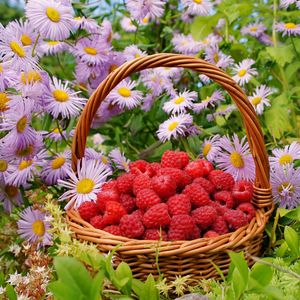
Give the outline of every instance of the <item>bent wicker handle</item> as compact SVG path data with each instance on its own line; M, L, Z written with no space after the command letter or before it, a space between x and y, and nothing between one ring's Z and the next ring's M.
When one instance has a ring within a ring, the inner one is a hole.
M260 125L256 114L250 102L245 94L242 90L230 76L215 66L203 60L194 57L177 54L161 53L138 58L124 64L109 74L105 80L99 85L97 89L91 96L85 108L82 113L76 128L72 146L72 166L75 171L77 160L83 158L85 151L86 141L92 121L101 103L113 88L132 73L151 68L162 67L177 67L190 69L205 75L219 84L227 91L234 101L242 115L251 152L254 159L256 170L255 187L261 196L265 195L264 206L270 206L270 194L269 171L269 162Z

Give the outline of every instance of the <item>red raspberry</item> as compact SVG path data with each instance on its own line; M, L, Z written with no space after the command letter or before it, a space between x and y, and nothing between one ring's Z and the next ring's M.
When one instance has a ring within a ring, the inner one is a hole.
M154 163L150 163L147 167L149 167L150 170L150 167L153 173L153 175L156 175L161 168L161 164L157 162L152 162Z
M203 237L206 238L212 238L217 237L220 235L218 233L212 230L210 230L206 232Z
M146 170L148 163L146 161L142 160L138 160L134 162L131 162L129 165L130 172L133 174L138 175L142 174L146 172Z
M135 210L136 206L136 202L135 198L134 198L130 195L126 194L122 194L120 197L120 202L123 206L128 214L130 214Z
M192 183L192 184L186 186L184 190L183 189L183 193L189 196L191 200L191 204L197 207L202 206L208 205L210 203L210 199L208 194L205 190L205 189L200 186L200 185Z
M135 176L135 175L128 173L126 173L117 178L117 186L119 193L126 194L130 194L132 191L132 187Z
M234 201L231 192L227 191L220 191L214 194L214 196L215 201L216 201L222 206L226 206L228 208L233 208L234 204Z
M82 219L88 222L90 221L90 219L97 215L98 215L99 211L98 207L96 204L96 203L89 201L85 201L79 206L78 211Z
M121 236L122 236L122 233L119 226L117 225L112 225L105 227L103 230L114 235Z
M236 230L239 228L248 224L247 216L240 210L236 210L228 209L224 214L224 218L228 225L231 229Z
M191 178L187 173L182 170L174 168L163 168L158 171L158 175L169 175L175 182L177 187L180 189L184 188L184 187L192 182Z
M136 176L133 182L133 192L136 196L138 192L143 189L150 189L151 187L151 179L148 175L144 174L143 174Z
M113 180L106 182L102 185L101 190L103 191L107 190L116 189L117 187L117 182L116 180Z
M167 239L167 235L166 231L157 229L147 229L145 232L144 238L142 239L147 240L159 240L166 241Z
M199 161L202 163L202 167L204 172L204 176L208 176L211 171L214 170L213 164L210 162L204 159L200 159L197 161Z
M99 210L103 213L105 208L106 202L110 201L119 202L120 198L119 199L119 194L117 190L118 189L106 189L108 190L100 191L97 195L97 203Z
M215 190L214 185L208 180L202 177L200 177L195 179L194 178L193 183L196 183L203 187L207 192L207 193L212 194Z
M228 208L227 207L222 205L218 202L212 201L210 201L209 205L215 208L217 212L218 215L223 216L225 212L226 212Z
M188 215L190 213L191 209L191 203L190 199L187 195L183 194L178 194L169 198L167 202L169 212L171 216L178 215L186 214Z
M154 176L152 179L152 189L157 193L159 197L163 198L167 198L175 194L176 192L176 184L172 178L168 175L162 175L160 176Z
M209 179L218 191L219 190L227 190L231 191L234 185L234 179L231 174L224 172L220 170L212 170L209 175Z
M144 224L146 228L157 228L165 226L170 224L171 220L171 219L168 212L168 207L165 203L161 203L153 206L144 214L143 219L143 224Z
M216 209L210 206L202 206L192 211L192 216L195 222L199 227L202 230L207 228L213 224L217 218L217 213Z
M254 207L251 203L245 202L246 203L241 203L237 208L237 210L241 210L247 217L248 222L249 222L255 217L256 213L256 211Z
M199 177L203 177L204 175L204 173L203 164L201 160L196 160L191 162L183 169L194 179Z
M240 181L235 183L232 190L232 195L235 201L236 200L238 202L249 202L252 200L253 194L253 186L251 182L243 180Z
M192 217L188 215L175 215L177 216L173 216L170 224L170 228L168 234L168 239L171 240L187 240L192 238L195 234L195 223Z
M132 215L125 215L121 218L120 223L120 229L123 235L129 238L137 238L141 237L144 233L145 229L141 221L136 216Z
M212 230L216 232L220 235L222 235L228 233L229 231L227 224L223 217L224 216L218 216L217 218L211 227Z
M200 238L201 234L201 232L197 225L195 224L193 231L194 232L190 235L190 239L192 240Z
M151 207L161 202L161 200L159 196L151 189L145 189L141 190L137 193L136 202L137 207L144 211L148 210Z
M95 228L100 229L102 230L105 226L105 222L103 221L103 217L100 215L96 215L98 216L94 216L90 221L90 224L95 227Z
M105 207L105 212L103 217L103 221L105 224L106 225L114 225L119 223L122 216L126 214L126 212L124 208L119 202L109 201L107 201Z
M175 168L182 169L186 166L189 161L189 157L188 156L185 152L180 151L176 151L166 150L162 156L161 162L161 166L164 168L170 167L171 168Z
M135 216L136 217L140 220L142 221L143 215L143 214L142 210L138 209L139 210L135 210L131 215Z

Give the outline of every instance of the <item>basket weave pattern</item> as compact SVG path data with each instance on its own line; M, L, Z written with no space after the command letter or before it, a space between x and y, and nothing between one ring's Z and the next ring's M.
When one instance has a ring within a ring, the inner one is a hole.
M77 211L71 209L67 211L67 220L70 227L78 239L92 242L97 244L100 251L107 252L119 245L116 255L116 262L123 260L129 264L136 278L145 279L150 272L155 276L161 272L169 280L174 280L179 275L191 275L191 280L214 277L218 277L218 273L211 262L217 265L226 275L230 262L227 251L244 251L250 265L250 255L259 255L265 226L273 207L272 195L269 180L269 162L260 125L253 107L242 90L230 76L215 66L203 60L188 56L164 53L142 57L126 63L111 73L99 86L90 98L80 118L76 128L72 148L72 164L75 171L77 160L84 156L86 141L92 121L101 103L113 88L124 79L133 73L151 68L162 67L177 67L190 69L207 76L223 87L234 101L242 115L251 152L255 162L256 172L254 187L254 196L252 202L257 209L256 216L250 223L234 232L211 239L204 238L188 241L175 241L171 242L161 241L136 240L110 234L104 231L96 229L80 217ZM158 254L159 270L155 259Z

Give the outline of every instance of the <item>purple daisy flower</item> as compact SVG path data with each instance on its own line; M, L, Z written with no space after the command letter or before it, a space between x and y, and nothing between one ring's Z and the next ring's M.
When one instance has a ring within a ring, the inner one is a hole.
M7 111L9 108L9 103L11 100L11 96L9 95L5 92L0 92L0 113L1 117L3 117L3 113Z
M68 49L68 45L66 43L58 41L43 41L39 46L38 50L40 51L38 52L44 55L52 55L64 52L65 51Z
M108 45L112 45L111 44L113 37L112 26L109 20L103 20L103 21L100 28L100 35L101 39L103 39Z
M186 91L178 93L174 98L173 98L169 101L164 103L163 108L163 110L169 114L177 114L186 112L186 110L192 108L193 106L193 101L195 101L198 96L196 92L192 91L193 92Z
M91 18L87 18L83 16L78 16L80 17L74 17L72 21L73 28L76 30L80 29L84 29L90 33L92 34L97 32L98 30L99 32L99 27L96 20L95 20Z
M188 55L195 55L200 51L201 47L200 43L195 41L192 36L191 34L190 34L186 36L183 34L178 34L175 33L171 41L174 46L174 50L180 53Z
M207 76L203 74L201 74L200 76L199 74L199 79L205 84L209 84L211 81L211 79Z
M6 178L8 177L10 173L9 172L9 161L3 157L1 158L0 159L0 182L4 182L4 183L6 182Z
M164 12L164 9L165 1L159 0L141 0L143 1L137 0L126 0L126 6L128 10L133 18L138 20L143 18L147 15L148 15L152 18L158 17L158 18L162 16Z
M129 172L129 166L130 160L125 157L124 153L121 153L120 149L119 148L115 148L110 152L108 156L110 157L110 158L114 163L119 170L124 170L127 172Z
M232 77L235 81L243 86L244 85L250 81L251 77L251 76L255 76L258 75L258 74L255 68L251 68L251 67L255 62L254 60L250 59L245 59L241 62L233 66L233 71L237 74Z
M133 24L131 19L127 17L123 17L120 22L121 26L122 29L127 32L135 32L137 29L137 27Z
M290 144L285 146L284 149L279 149L277 148L272 151L273 156L269 157L270 164L272 167L276 167L277 165L282 167L290 164L293 165L294 161L300 159L300 143L299 143L295 141Z
M95 65L88 63L79 61L78 59L75 69L75 77L78 83L83 84L87 83L89 81L87 80L96 79L101 73L101 78L104 79L106 74L103 71L103 65Z
M97 197L97 193L101 190L101 187L111 173L103 163L98 160L87 160L84 158L78 161L77 168L77 174L72 170L67 172L69 177L68 181L58 180L58 184L69 189L59 199L59 201L65 200L69 200L65 208L66 210L73 205L77 209L84 201L96 201Z
M258 115L260 115L262 114L264 110L264 106L271 106L269 99L266 98L271 95L271 89L268 87L264 85L260 85L262 86L256 87L255 91L252 96L249 97L249 100L253 106Z
M254 37L258 37L262 34L263 34L266 29L265 25L263 23L255 22L256 23L252 23L246 26L242 27L241 32L244 35L250 35Z
M111 171L112 170L111 163L108 157L103 154L103 152L98 152L92 148L86 148L85 151L85 156L86 160L98 160L104 164L107 168L107 169Z
M25 9L26 15L33 27L38 29L42 37L52 40L63 40L69 37L72 27L73 11L71 7L69 6L62 5L60 1L48 0L29 0L26 5Z
M187 7L187 13L199 16L205 16L209 14L212 9L213 6L211 2L207 0L182 0L183 5L186 9Z
M289 8L287 7L295 3L300 2L296 0L280 0L280 5L279 3L280 8Z
M207 36L207 37L202 40L198 42L201 50L204 50L208 47L213 47L217 45L222 41L222 37L219 36L213 33L212 33Z
M56 142L58 142L64 140L64 139L67 140L68 138L66 130L64 130L61 128L55 127L57 128L55 128L46 136L50 139Z
M20 191L17 187L9 185L5 185L5 184L0 182L0 201L2 201L4 210L8 213L11 213L14 206L20 206L24 203L23 202L22 196Z
M229 173L233 176L236 181L244 179L247 180L254 180L255 176L255 166L253 158L250 152L249 145L247 141L245 135L240 142L238 137L235 133L232 138L233 144L228 136L220 138L219 143L221 150L215 160L219 168Z
M294 35L300 35L300 25L290 22L288 23L279 23L275 25L275 30L282 33L282 36L289 35L287 36Z
M214 45L214 46L207 47L205 51L205 58L206 60L220 68L222 68L224 69L230 66L234 63L234 61L231 56L227 55L220 51L218 45Z
M271 37L267 34L263 33L261 35L257 37L257 40L261 43L265 45L272 45L274 44Z
M30 243L37 243L37 247L46 246L52 244L52 235L48 231L50 228L50 224L45 219L48 214L44 213L37 209L33 209L32 207L28 207L20 214L20 218L18 222L17 221L18 227L18 232L22 238L26 240Z
M203 100L199 103L194 103L193 106L193 111L197 113L201 113L200 112L208 107L208 105L210 105L214 108L215 104L219 104L220 102L225 100L224 96L221 91L217 90L210 96L208 96Z
M275 203L279 203L279 206L285 208L290 209L294 209L300 205L300 168L294 169L292 165L287 165L283 168L282 166L278 165L273 169L271 171L270 176L270 180L272 187L273 194Z
M195 15L190 14L188 11L184 11L181 16L181 20L185 23L190 24L195 20Z
M126 60L126 61L130 61L135 59L141 57L147 56L147 53L143 51L142 51L135 45L130 45L125 48L123 53Z
M208 160L208 161L213 162L218 155L221 150L220 143L220 135L216 134L218 135L216 135L204 140L202 147L201 156Z
M146 112L148 112L151 108L156 99L156 96L152 95L154 94L148 93L143 99L143 105L142 103L141 109Z

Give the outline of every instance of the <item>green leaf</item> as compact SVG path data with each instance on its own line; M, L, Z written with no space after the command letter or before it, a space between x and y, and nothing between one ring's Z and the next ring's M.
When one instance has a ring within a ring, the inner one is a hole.
M74 286L67 286L65 281L56 281L49 284L48 285L48 289L54 296L56 300L64 300L81 299L88 300L88 298L85 298L85 297L79 289L77 288L74 289Z
M130 296L132 284L132 273L130 268L127 263L123 262L121 262L116 270L116 276L118 279L123 281L123 286L121 290L122 292Z
M13 287L14 286L12 286L8 284L7 286L6 284L6 296L7 296L9 300L17 300L17 295Z
M100 299L101 300L103 298L100 296L102 293L103 281L105 277L104 272L104 270L100 270L94 277L92 281L90 293L90 299L92 300L96 300Z
M297 257L300 255L300 250L299 237L296 231L292 228L288 226L285 226L284 235L286 242L293 254Z
M290 219L291 219L295 220L300 221L300 206L298 206L298 207L292 210L290 210L282 208L278 208L280 216L282 217L284 216Z
M148 276L141 293L140 292L139 299L142 300L159 300L159 292L155 285L155 281L152 275L153 274L148 275Z
M266 50L267 52L270 56L279 66L284 67L286 63L291 63L295 55L295 54L291 45L283 45L285 46L273 47L266 47Z
M293 63L288 65L285 70L285 75L288 82L293 81L291 80L298 78L295 76L296 72L300 69L300 63L299 61L297 62L298 61L294 62Z
M259 263L255 263L251 270L250 277L255 280L259 285L266 286L269 284L272 279L273 273L273 271L271 267L267 265Z
M134 292L136 295L140 295L142 292L144 287L144 283L137 279L133 278L132 283L132 288Z

